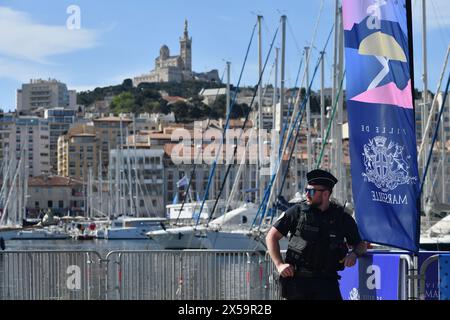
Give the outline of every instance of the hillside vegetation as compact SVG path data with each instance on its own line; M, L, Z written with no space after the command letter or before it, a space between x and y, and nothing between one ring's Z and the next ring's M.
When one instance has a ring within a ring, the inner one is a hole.
M125 79L121 85L111 86L101 88L97 88L92 91L79 92L77 98L77 103L82 105L89 106L98 101L104 100L107 97L113 97L109 111L115 114L131 112L138 114L146 112L151 113L162 113L167 114L174 111L177 122L189 122L209 118L216 119L225 117L226 102L225 96L218 96L213 104L209 106L202 102L202 98L198 95L201 89L217 88L224 87L214 82L187 81L180 83L142 83L137 87L133 87L131 79ZM236 104L232 110L231 118L237 118L245 116L249 109L248 105L244 104L240 105ZM186 99L186 102L180 101L170 104L160 95L163 90L170 96L178 96Z

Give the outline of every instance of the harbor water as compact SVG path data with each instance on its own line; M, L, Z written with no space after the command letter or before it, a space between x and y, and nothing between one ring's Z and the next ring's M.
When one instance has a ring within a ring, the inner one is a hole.
M62 239L60 240L10 240L6 241L6 251L31 250L56 250L60 251L71 250L90 251L90 250L98 252L104 258L108 252L120 250L124 251L133 250L159 250L160 248L157 243L149 239L137 240L108 240L102 239L84 240Z

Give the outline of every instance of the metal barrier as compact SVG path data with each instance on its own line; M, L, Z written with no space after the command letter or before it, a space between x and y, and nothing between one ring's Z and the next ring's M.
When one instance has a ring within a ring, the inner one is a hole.
M426 280L426 272L428 268L433 262L438 261L439 257L439 254L435 254L427 258L422 264L420 268L420 272L419 277L420 281L419 292L419 299L421 300L425 300L426 284L425 286Z
M100 266L101 259L99 253L92 251L3 251L0 255L0 299L5 300L79 300L102 299L102 285L101 277L103 273Z
M31 300L53 299L68 300L215 300L280 300L278 274L268 254L253 251L203 250L162 251L158 250L142 251L112 251L103 259L96 251L0 251L0 299ZM400 257L399 284L399 299L406 300L414 297L414 281L417 281L410 256L403 253Z
M179 300L232 300L267 299L271 298L270 288L267 282L268 277L267 273L270 269L271 262L257 252L245 251L186 250L182 251L114 251L109 253L106 258L108 262L107 273L107 287L106 291L108 300L150 299Z

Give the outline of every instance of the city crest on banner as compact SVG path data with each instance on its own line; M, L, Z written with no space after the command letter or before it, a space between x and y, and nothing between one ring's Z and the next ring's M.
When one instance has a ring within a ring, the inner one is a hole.
M345 45L346 71L346 98L349 122L349 141L353 197L356 213L356 218L362 238L367 241L418 252L419 236L419 181L418 174L414 108L413 99L412 57L410 0L342 0Z

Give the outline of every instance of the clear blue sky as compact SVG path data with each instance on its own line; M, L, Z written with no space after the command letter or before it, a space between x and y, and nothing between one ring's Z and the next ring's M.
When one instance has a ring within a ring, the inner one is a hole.
M225 61L232 61L232 82L236 84L257 14L264 15L263 32L263 49L265 55L282 14L286 14L288 19L287 32L287 59L286 68L287 86L293 86L303 47L311 42L314 29L321 7L323 8L318 28L315 46L319 49L313 50L312 64L314 64L333 23L334 0L317 0L232 0L224 1L190 0L154 0L150 1L134 0L121 1L115 0L0 0L0 85L0 107L6 110L15 109L16 90L33 78L55 78L67 84L70 89L80 90L121 83L123 79L148 72L154 68L154 60L159 54L160 47L164 44L168 45L172 55L179 55L179 39L184 29L184 18L189 20L189 34L193 39L193 70L199 72L218 68L220 76L225 69ZM446 49L450 42L450 0L427 0L428 14L429 89L435 91ZM421 0L413 0L415 59L415 86L421 89L422 58L421 39ZM257 81L257 43L255 39L241 85L254 85ZM70 15L66 11L71 4L80 7L81 30L69 30L65 24ZM329 43L326 60L326 85L330 84L333 43ZM273 63L273 54L269 61L264 82L270 81L268 76ZM281 41L278 36L275 46L281 47ZM319 80L314 87L318 88Z

